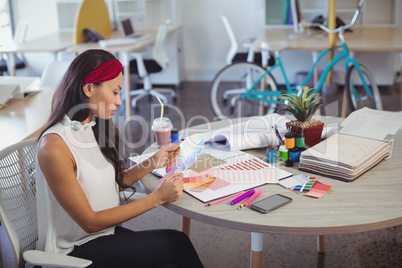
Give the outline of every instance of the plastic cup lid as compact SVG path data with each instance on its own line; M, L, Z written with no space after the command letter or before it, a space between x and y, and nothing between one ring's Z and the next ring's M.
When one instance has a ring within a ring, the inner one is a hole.
M151 129L155 131L155 130L159 129L170 130L173 126L169 118L163 117L161 121L161 118L156 118L153 122L152 127Z

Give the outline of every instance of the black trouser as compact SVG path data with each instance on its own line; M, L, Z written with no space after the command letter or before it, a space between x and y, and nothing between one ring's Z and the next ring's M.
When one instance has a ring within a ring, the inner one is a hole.
M126 267L189 267L194 268L203 266L189 238L184 233L174 230L160 230L140 231L136 232L119 226L117 226L114 235L102 236L88 242L80 246L75 246L72 252L68 255L82 258L92 260L93 264L89 267L117 267L121 268Z

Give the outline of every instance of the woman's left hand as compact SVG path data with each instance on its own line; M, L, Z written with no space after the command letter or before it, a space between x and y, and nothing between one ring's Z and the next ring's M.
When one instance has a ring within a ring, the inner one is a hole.
M170 155L174 152L179 148L179 145L177 144L174 145L166 147L163 147L160 149L150 158L151 162L151 163L154 167L154 169L165 167L167 165Z

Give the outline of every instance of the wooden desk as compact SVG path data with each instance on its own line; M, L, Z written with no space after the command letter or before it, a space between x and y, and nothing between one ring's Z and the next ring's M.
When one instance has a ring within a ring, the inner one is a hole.
M261 214L248 209L237 210L224 202L208 207L193 197L184 193L179 200L163 205L167 208L183 216L183 231L189 232L190 228L189 224L191 219L223 227L250 232L252 241L251 262L251 267L262 267L263 245L263 234L308 235L318 236L320 251L324 251L325 235L346 234L382 229L402 224L402 185L401 181L402 165L402 130L398 131L395 138L392 158L382 162L353 182L346 182L302 172L306 175L317 176L320 182L331 185L334 192L317 199L293 193L289 190L277 185L268 184L257 188L265 189L263 193L257 200L264 198L275 193L279 193L293 198L293 202L268 214ZM147 194L153 191L158 187L158 178L150 173L140 181ZM265 149L246 151L262 159L265 159ZM296 175L302 173L295 167L290 168L280 167ZM228 125L223 121L212 123L213 129ZM208 125L201 125L196 127L197 131L208 131ZM145 152L151 152L150 148Z
M157 29L145 29L141 30L138 30L138 34L150 34L154 37L147 39L143 40L139 40L135 44L131 45L119 46L113 46L105 48L101 48L97 43L85 43L72 46L68 48L68 51L76 53L81 53L89 49L104 49L108 51L118 53L118 57L122 64L124 69L124 81L126 90L125 91L125 98L126 102L125 107L125 114L128 119L131 115L130 91L131 87L130 76L130 52L135 52L140 50L154 43L156 38ZM109 35L105 36L105 39L123 38L123 34L119 31L114 31ZM173 28L169 28L167 34L170 34L181 28L181 26Z
M56 56L58 52L63 51L73 44L72 33L70 32L56 32L34 39L30 40L20 44L17 44L13 42L4 44L0 47L0 53L4 53L8 55L7 65L10 75L13 76L15 75L15 53L36 52L47 52L52 53Z
M24 139L35 137L39 133L50 114L51 102L54 92L54 88L42 88L42 91L33 94L23 99L12 99L7 102L7 106L0 109L0 150L1 150ZM1 82L1 76L0 78L0 84ZM17 79L20 77L14 77Z
M352 27L353 32L345 32L344 36L350 51L365 52L398 52L402 63L402 32L396 27L369 27L361 26L361 27ZM297 36L293 35L293 29L287 28L265 28L259 35L254 42L253 45L254 50L261 50L261 42L270 42L285 41L289 44L285 50L322 51L329 48L329 44L327 35L324 31L318 30L310 30L311 34L308 36ZM402 93L401 95L401 109L402 107ZM339 38L336 43L339 44ZM314 75L317 76L318 72Z
M393 52L402 52L402 32L396 27L363 27L352 27L353 32L345 32L344 34L349 50L353 51L368 52L380 52L384 51ZM310 30L310 35L306 36L295 36L292 28L265 28L258 36L253 43L253 48L256 50L261 50L260 44L264 42L286 41L288 44L287 50L322 51L329 48L328 37L324 31L318 30ZM340 44L338 39L336 44Z

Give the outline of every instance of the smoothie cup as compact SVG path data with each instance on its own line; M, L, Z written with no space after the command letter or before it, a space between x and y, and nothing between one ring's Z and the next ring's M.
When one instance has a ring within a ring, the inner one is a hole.
M169 146L170 142L171 130L173 126L171 122L168 118L164 117L162 118L157 118L153 121L152 130L154 131L157 145L158 145L158 149L164 146Z

